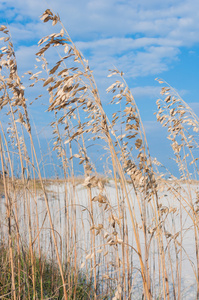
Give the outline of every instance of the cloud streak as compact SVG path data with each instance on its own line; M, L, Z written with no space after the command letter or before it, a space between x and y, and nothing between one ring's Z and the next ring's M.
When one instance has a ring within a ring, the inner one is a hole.
M47 2L27 0L25 6L23 0L9 0L0 4L1 12L0 17L5 20L10 24L10 28L16 48L22 44L31 46L43 36L49 33L49 26L41 23L39 17L47 7L52 8L55 13L59 12L63 23L80 49L90 61L91 67L95 69L95 73L99 76L103 73L102 69L103 67L105 72L114 65L125 72L126 76L133 77L159 74L169 69L173 61L177 60L181 47L189 47L195 44L199 43L199 2L194 0L172 1L161 2L154 0L150 2L150 6L148 1L133 1L103 0L99 1L93 0L88 0L84 1L76 0L75 2L62 0L56 2L51 0Z

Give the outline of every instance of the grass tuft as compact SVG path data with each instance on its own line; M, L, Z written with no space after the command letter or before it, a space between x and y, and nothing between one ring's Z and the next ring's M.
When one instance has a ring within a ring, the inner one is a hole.
M162 80L158 79L159 83L164 85L161 92L161 99L157 100L157 121L167 129L174 155L173 160L179 169L180 178L176 178L166 167L151 157L143 124L134 98L124 78L123 73L115 69L110 72L116 79L107 90L113 111L112 118L108 118L103 106L93 73L87 61L77 48L57 15L47 9L41 17L44 23L51 22L60 30L39 40L39 50L36 54L37 68L35 74L29 70L26 74L32 83L27 87L23 86L17 71L17 63L14 49L8 28L2 25L0 29L3 45L0 55L0 110L4 123L0 122L0 263L0 299L108 299L120 300L125 299L199 299L199 287L198 215L199 207L198 170L198 139L199 119L172 87ZM51 122L47 129L52 133L53 139L47 142L48 151L42 152L39 136L33 126L29 114L30 106L39 99L45 103ZM34 100L26 99L26 90L35 86L44 93ZM59 59L53 63L49 58L55 47ZM99 171L103 164L103 176ZM50 169L54 176L48 176Z

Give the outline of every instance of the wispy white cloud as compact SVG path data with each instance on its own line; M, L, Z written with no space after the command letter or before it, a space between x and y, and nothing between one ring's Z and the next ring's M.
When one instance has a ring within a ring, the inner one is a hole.
M141 34L149 36L153 36L165 37L169 35L175 37L179 35L182 39L182 34L188 31L197 32L199 24L197 25L199 6L198 2L194 0L168 1L163 2L157 1L150 1L150 3L146 1L123 1L111 0L107 1L103 0L100 1L90 0L83 1L77 0L75 2L62 0L56 2L51 0L49 2L36 0L35 1L27 0L25 6L23 0L13 1L15 0L8 0L2 4L2 9L9 22L16 23L12 17L14 13L16 17L23 19L25 22L38 21L38 16L48 7L52 8L55 12L59 12L64 24L69 27L73 36L84 38L91 37L91 33L95 37L103 37L122 36L132 34ZM184 34L183 39L186 43L186 37ZM197 40L199 39L195 36Z
M34 71L34 65L36 61L35 60L35 54L38 50L37 44L32 46L20 46L15 52L18 65L18 69L19 68L21 72Z
M141 87L136 87L131 89L132 95L133 95L135 99L142 97L146 97L155 99L160 95L161 87L157 86L145 86Z
M77 0L74 2L65 0L53 1L27 0L25 6L23 0L9 0L1 3L1 12L0 17L8 21L13 38L16 45L20 43L30 44L49 32L49 26L40 22L39 17L47 7L52 8L55 13L59 13L63 23L77 43L78 47L87 55L96 74L102 74L104 67L104 72L114 65L125 72L127 76L144 76L152 74L157 74L167 70L171 64L178 56L180 52L180 47L187 47L199 42L199 2L194 0L159 1L155 0L151 1L137 1L100 0L102 1L90 0L83 1Z

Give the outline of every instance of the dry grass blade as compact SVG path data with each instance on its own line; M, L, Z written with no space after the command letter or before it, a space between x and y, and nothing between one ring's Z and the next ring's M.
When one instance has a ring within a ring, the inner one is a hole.
M3 24L0 28L2 47L0 57L0 110L2 118L6 119L7 129L1 122L0 145L1 170L0 178L0 298L11 299L136 299L181 299L187 295L199 298L199 281L198 220L199 202L198 179L198 137L199 123L196 115L171 87L161 80L165 85L161 93L163 99L157 101L157 119L168 131L168 136L181 177L179 180L170 174L172 180L164 179L170 171L158 172L163 166L156 159L152 162L144 128L136 102L124 78L124 74L115 68L108 77L116 76L116 80L107 90L111 98L112 120L109 119L103 106L93 73L90 69L87 61L77 48L57 15L47 9L40 18L45 23L50 21L55 28L61 25L61 30L44 37L38 43L40 48L36 55L38 70L26 72L32 82L29 86L43 88L44 96L39 95L31 104L38 98L42 101L46 101L46 92L49 96L46 113L52 120L48 129L52 134L52 139L48 145L48 153L43 153L40 141L36 142L34 137L35 131L29 116L29 99L25 99L26 90L19 77L14 49L8 29ZM58 55L57 62L47 61L48 54L56 48ZM192 277L193 287L188 288L184 275L187 271ZM49 171L49 165L52 166L54 178L44 178ZM104 167L103 175L99 175L99 168ZM190 241L194 247L194 252L190 250Z

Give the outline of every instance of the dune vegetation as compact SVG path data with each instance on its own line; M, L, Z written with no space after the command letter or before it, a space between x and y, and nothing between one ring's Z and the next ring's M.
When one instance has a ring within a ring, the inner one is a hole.
M60 29L40 40L36 59L38 67L35 73L27 71L31 86L25 88L18 74L16 57L9 30L5 25L0 26L1 40L5 45L0 49L0 102L1 114L6 122L0 122L0 163L1 167L0 184L0 299L170 299L199 299L199 293L199 225L198 221L199 201L198 178L198 137L199 125L198 118L171 86L157 78L162 87L161 96L157 101L157 121L167 129L174 155L173 159L179 170L180 179L171 174L168 181L168 170L155 159L151 158L145 132L135 100L124 78L123 73L114 68L108 76L117 78L107 90L110 95L113 112L111 120L106 114L92 71L87 61L76 47L58 16L47 9L41 17L44 23L49 22ZM35 139L35 130L30 117L29 111L32 99L26 98L26 90L36 87L45 95L39 97L40 101L46 101L47 111L53 118L48 130L53 132L53 145L49 144L48 158L57 157L53 167L61 169L54 178L48 178L44 156ZM98 170L99 162L92 161L92 151L101 148L100 164L104 165L103 176ZM57 62L48 61L48 52L57 51ZM82 171L82 177L76 176L77 161Z

